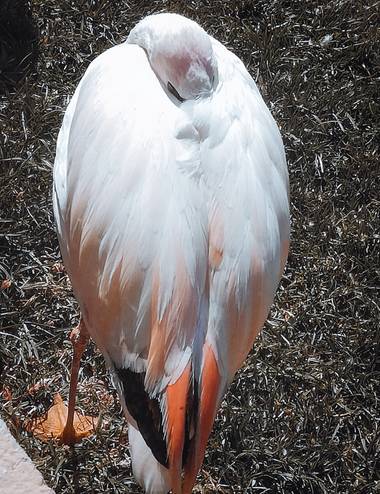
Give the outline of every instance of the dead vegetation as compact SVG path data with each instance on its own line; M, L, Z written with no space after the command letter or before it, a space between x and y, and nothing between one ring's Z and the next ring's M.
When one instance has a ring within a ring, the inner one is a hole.
M0 362L1 413L19 442L26 448L48 483L58 494L139 492L131 475L124 419L101 356L93 346L87 350L81 372L79 403L85 414L101 415L102 424L98 434L72 449L38 441L23 430L22 423L49 408L57 391L67 397L71 350L67 331L77 322L77 307L60 260L51 207L51 173L57 133L68 100L89 62L106 48L125 39L131 27L147 13L166 10L184 14L196 20L244 60L260 88L283 132L289 163L292 204L292 244L288 266L268 323L226 398L218 416L196 492L254 493L374 493L380 490L379 429L379 156L379 2L328 1L188 1L35 0L33 8L34 29L23 6L15 17L26 26L19 30L8 7L23 2L0 2L0 76L2 95L0 99L0 273L1 295ZM38 31L38 48L32 39ZM19 65L26 76L20 80Z

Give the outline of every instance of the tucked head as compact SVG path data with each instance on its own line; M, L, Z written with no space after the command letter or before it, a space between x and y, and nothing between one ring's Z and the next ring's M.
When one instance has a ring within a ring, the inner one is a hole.
M196 99L211 92L216 74L216 64L209 36L197 23L179 15L165 13L146 17L135 26L130 33L127 42L132 44L136 44L143 48L146 52L153 70L164 85L180 100Z

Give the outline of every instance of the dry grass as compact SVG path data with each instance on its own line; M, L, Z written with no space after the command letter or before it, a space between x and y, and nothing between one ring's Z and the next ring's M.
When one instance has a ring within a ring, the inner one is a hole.
M22 430L21 423L48 408L57 390L67 397L71 347L66 335L79 317L67 278L61 267L51 208L51 171L58 129L68 100L89 62L106 48L121 41L139 18L153 11L168 10L191 16L242 58L257 81L282 130L289 160L292 202L292 245L288 266L270 318L245 365L237 377L218 416L196 492L243 493L372 493L380 491L379 428L379 163L379 2L328 1L186 1L36 0L33 7L34 22L39 32L38 55L32 42L34 27L18 30L10 20L10 6L19 2L0 1L0 77L3 94L0 98L0 272L1 294L0 367L3 415L17 439L25 447L48 482L60 494L138 492L131 475L125 425L116 395L109 382L102 358L93 346L87 350L81 372L80 405L87 413L102 414L103 425L97 436L71 449L53 444L42 444ZM30 70L16 85L12 83L29 64ZM31 56L19 63L33 49Z

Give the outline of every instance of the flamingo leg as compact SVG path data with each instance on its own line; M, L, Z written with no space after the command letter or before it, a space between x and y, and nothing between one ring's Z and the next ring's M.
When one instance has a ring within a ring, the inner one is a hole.
M95 432L98 420L97 418L83 415L75 411L76 396L78 381L78 375L80 364L80 360L89 340L89 334L82 319L78 326L70 332L70 338L74 349L71 370L71 374L69 394L69 407L64 404L60 394L56 394L54 398L54 404L44 416L33 419L26 424L26 428L41 440L46 441L52 439L56 439L60 442L65 444L72 445Z
M89 339L89 334L83 320L81 319L77 327L72 330L70 334L70 339L73 346L73 357L71 369L70 383L68 407L67 419L62 436L62 443L70 445L76 443L76 433L74 427L74 415L78 380L78 376L80 365L80 361L84 351L87 346Z

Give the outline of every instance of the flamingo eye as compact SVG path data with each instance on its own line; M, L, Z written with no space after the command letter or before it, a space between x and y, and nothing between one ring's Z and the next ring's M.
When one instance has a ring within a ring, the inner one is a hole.
M172 84L168 81L167 86L168 91L179 101L182 103L186 100L180 96L178 92Z

